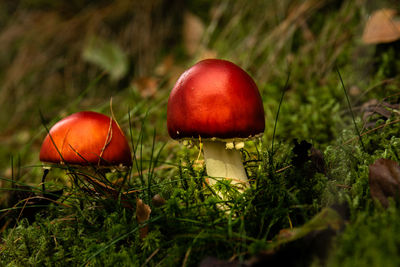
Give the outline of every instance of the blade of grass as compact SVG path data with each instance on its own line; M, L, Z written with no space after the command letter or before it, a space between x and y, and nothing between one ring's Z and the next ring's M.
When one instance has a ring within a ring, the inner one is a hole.
M137 226L130 231L116 238L90 256L86 261L86 262L80 265L82 267L86 266L90 263L90 259L91 260L110 247L120 241L124 239L135 232L138 231L139 227ZM155 219L150 220L146 223L144 225L148 224L150 221L153 222L154 222L161 218L164 215L160 215L154 218Z
M356 132L357 136L358 135L360 143L364 152L366 151L364 144L362 140L362 136L357 126L354 113L349 99L347 91L345 86L340 72L338 67L335 64L335 69L339 77L344 93L346 97L347 103L352 116L352 118Z
M149 166L148 173L148 195L149 199L148 201L150 202L152 195L153 195L151 191L152 183L153 179L157 164L158 164L159 158L162 151L165 146L165 142L157 152L154 159L155 143L156 131L154 128L153 140L152 149Z
M156 129L154 128L153 132L152 145L150 158L149 162L147 180L149 181L147 182L148 188L148 200L147 200L150 204L151 196L152 196L151 189L152 171L153 159L155 147Z
M285 94L288 87L289 82L291 73L291 71L288 71L288 73L284 88L283 88L281 96L278 107L277 113L275 119L273 134L272 138L271 151L270 163L274 164L273 163L274 145L274 143L276 132L277 125L279 116L280 110L283 100Z

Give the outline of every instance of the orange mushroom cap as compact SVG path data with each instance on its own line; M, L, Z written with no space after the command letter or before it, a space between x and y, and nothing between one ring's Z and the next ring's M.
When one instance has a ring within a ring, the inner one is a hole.
M102 166L119 165L130 166L132 163L131 152L126 138L119 126L113 119L105 115L96 112L88 111L82 111L69 116L56 123L50 130L43 142L40 153L40 159L42 162L55 163L64 163L80 165L97 165Z

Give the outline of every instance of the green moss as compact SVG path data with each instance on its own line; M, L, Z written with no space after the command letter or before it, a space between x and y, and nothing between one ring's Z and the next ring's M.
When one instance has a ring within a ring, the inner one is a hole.
M348 225L343 234L341 234L336 243L334 251L331 256L331 260L329 266L398 266L400 263L400 259L398 251L400 244L400 214L398 209L394 204L388 210L376 209L368 212L360 212L352 223Z

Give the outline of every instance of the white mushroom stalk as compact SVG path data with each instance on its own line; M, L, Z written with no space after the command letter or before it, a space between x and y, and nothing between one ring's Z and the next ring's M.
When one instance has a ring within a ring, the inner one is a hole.
M230 179L233 181L231 183L236 186L241 192L244 189L249 187L249 182L242 161L241 155L239 149L243 147L242 142L238 143L235 147L233 143L227 143L219 141L203 141L203 152L208 176L212 177L216 179L209 179L209 184L214 185L217 181L218 178L226 179ZM227 148L232 144L232 149Z

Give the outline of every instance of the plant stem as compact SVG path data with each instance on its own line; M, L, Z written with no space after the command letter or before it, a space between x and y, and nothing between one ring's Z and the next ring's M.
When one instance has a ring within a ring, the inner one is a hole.
M362 138L362 136L357 126L354 113L349 99L348 94L346 89L342 78L339 70L337 66L335 66L335 68L338 74L342 87L344 91L344 93L346 97L347 103L352 116L352 118L357 135L358 135L361 146L364 152L366 151Z
M225 149L225 142L215 141L204 141L203 144L203 150L207 173L210 177L231 179L233 184L248 187L249 185L248 179L243 165L241 155L239 151L235 149ZM216 180L210 179L209 183L212 185L216 183Z

